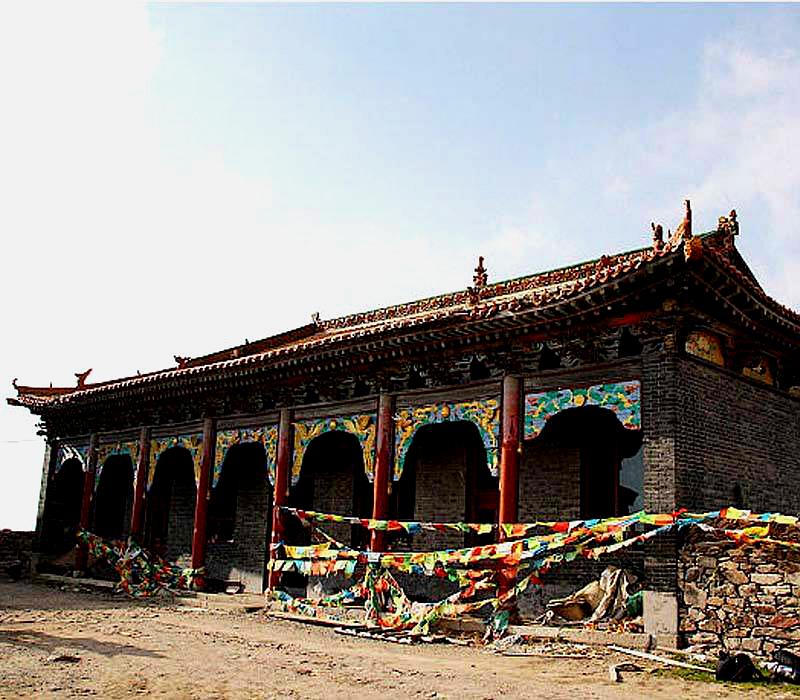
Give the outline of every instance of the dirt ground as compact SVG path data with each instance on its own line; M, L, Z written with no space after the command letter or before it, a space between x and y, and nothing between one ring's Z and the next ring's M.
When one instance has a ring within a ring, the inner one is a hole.
M624 683L611 683L608 672L609 664L634 660L603 651L578 659L500 657L480 648L435 644L409 646L343 636L329 629L269 618L262 613L224 612L175 606L167 603L137 602L103 593L65 591L39 584L0 582L0 698L97 696L107 698L151 695L174 698L529 698L721 698L762 695L762 691L744 692L735 687L645 673L624 673ZM763 696L797 698L793 690L773 688Z

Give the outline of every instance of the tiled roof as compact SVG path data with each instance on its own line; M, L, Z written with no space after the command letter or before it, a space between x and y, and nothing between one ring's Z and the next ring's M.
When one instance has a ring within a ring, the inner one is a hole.
M533 310L560 302L621 277L658 259L679 254L683 244L683 240L674 239L662 246L638 249L571 266L493 284L329 320L319 320L291 331L197 358L176 358L180 367L73 388L44 389L18 386L18 397L8 401L34 409L58 403L70 402L76 398L123 388L138 386L230 368L263 365L309 354L350 341L381 337L450 321L484 319L504 312L511 313ZM740 256L722 243L724 236L713 232L694 237L726 270L777 313L798 323L800 317L765 294Z

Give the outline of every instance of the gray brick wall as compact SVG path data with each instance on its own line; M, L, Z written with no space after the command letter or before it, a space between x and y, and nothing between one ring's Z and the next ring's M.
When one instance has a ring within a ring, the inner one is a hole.
M519 517L521 522L532 522L536 520L565 520L578 519L580 515L580 449L576 447L559 447L539 444L534 440L524 443L519 476Z
M677 433L677 455L678 469L677 502L688 509L715 509L735 503L757 511L778 511L795 514L800 508L800 490L797 483L800 470L800 401L724 370L687 357L679 359L680 389L678 400L679 429Z
M209 576L228 581L241 581L247 591L261 593L263 589L271 513L272 493L267 477L266 460L262 446L254 444L246 444L230 449L223 467L223 476L216 488L228 488L234 490L232 501L235 508L233 531L230 541L208 542L206 565ZM212 505L216 495L212 493Z

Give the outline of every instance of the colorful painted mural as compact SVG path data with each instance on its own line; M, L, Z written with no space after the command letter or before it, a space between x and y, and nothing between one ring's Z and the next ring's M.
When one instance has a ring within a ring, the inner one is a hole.
M265 448L267 473L270 483L274 485L278 430L277 424L272 426L239 428L218 431L216 438L215 455L212 480L212 488L216 487L221 476L223 464L229 449L235 445L245 443L261 443Z
M175 447L181 447L186 449L190 452L194 466L195 484L199 486L203 444L202 433L193 433L155 439L151 440L149 466L146 487L148 492L152 486L159 457L168 449Z
M634 380L620 383L598 385L582 388L563 389L529 394L525 396L525 423L524 438L528 440L537 437L542 431L548 419L563 410L585 406L596 406L612 410L625 428L636 430L641 427L641 386L639 381Z
M698 330L690 332L687 336L685 344L685 349L687 353L721 366L725 365L721 339L715 334L706 331Z
M374 471L376 436L376 414L359 414L348 416L338 416L294 422L294 456L292 468L291 482L294 486L299 480L305 451L313 439L325 433L333 431L344 431L356 436L362 449L364 468L368 480L372 482L374 478Z
M82 445L77 445L65 442L59 443L57 457L55 467L55 473L59 472L64 463L71 459L76 459L80 462L83 472L87 471L88 467L88 456L89 448L88 444Z
M407 453L418 429L426 425L448 422L464 421L473 423L477 427L486 451L488 465L493 476L498 476L498 452L500 429L500 418L499 401L494 398L484 398L463 402L442 402L401 410L395 417L395 438L394 481L401 479Z
M139 445L138 441L127 441L101 445L98 449L98 455L95 476L94 490L97 490L102 472L106 461L109 457L117 455L129 455L133 466L134 482L135 483L138 464Z

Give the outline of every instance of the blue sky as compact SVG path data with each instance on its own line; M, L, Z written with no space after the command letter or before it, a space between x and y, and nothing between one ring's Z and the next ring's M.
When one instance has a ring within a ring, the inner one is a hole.
M649 244L651 220L675 228L686 196L692 199L698 229L712 229L718 216L736 206L743 230L738 244L769 292L785 303L800 308L800 240L795 229L800 218L800 8L792 5L140 5L100 2L28 7L22 3L0 9L0 73L7 106L0 118L0 184L5 194L0 286L11 341L0 347L0 380L36 384L72 385L75 373L92 366L95 381L171 365L173 354L196 355L305 323L318 310L324 318L465 287L477 257L484 254L492 281ZM4 406L0 408L0 527L27 528L33 525L43 447L26 412Z

